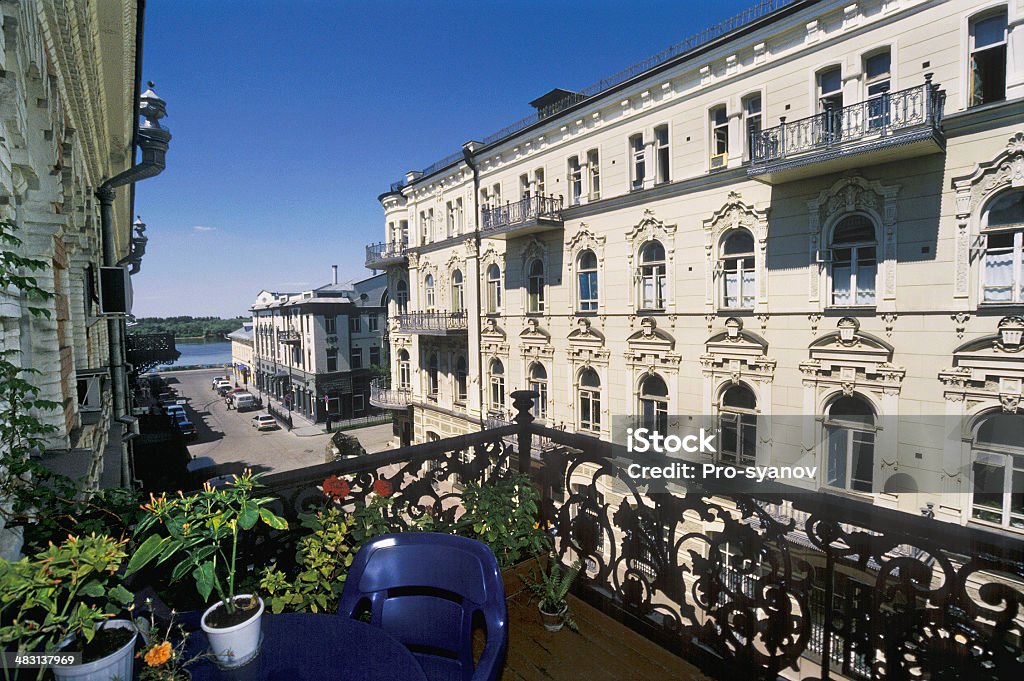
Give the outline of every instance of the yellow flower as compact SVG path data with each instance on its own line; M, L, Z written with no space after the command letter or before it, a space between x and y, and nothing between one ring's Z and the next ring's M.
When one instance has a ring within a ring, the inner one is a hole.
M151 667L159 666L167 662L171 656L171 642L165 641L150 649L146 654L144 658L147 664Z

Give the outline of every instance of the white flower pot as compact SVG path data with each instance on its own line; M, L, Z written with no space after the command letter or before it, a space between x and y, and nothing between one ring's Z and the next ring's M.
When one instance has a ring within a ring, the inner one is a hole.
M228 668L241 666L252 660L258 652L261 638L261 624L264 605L263 600L257 597L258 607L248 620L226 628L213 628L206 623L210 613L224 605L219 601L204 612L201 621L201 628L207 637L218 664ZM253 596L245 594L235 596L234 600L248 599Z
M562 629L565 622L568 609L567 603L563 603L561 609L556 613L552 613L546 612L538 602L538 609L541 613L543 624L548 631L556 632Z
M57 681L112 681L116 679L123 681L132 679L134 667L134 648L138 635L137 630L133 623L128 620L116 619L105 622L101 627L106 628L130 629L133 633L131 640L115 652L103 658L85 664L70 666L54 666L52 669Z

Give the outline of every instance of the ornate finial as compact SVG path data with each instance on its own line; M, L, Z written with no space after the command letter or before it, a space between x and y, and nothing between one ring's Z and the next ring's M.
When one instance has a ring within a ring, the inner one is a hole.
M147 80L147 87L151 89L155 87L155 83L153 81L149 80L148 82Z

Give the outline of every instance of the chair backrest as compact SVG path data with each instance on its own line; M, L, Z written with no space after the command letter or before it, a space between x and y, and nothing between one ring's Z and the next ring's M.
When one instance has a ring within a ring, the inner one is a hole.
M402 533L385 535L371 540L360 549L349 570L339 606L339 614L352 617L368 605L371 625L380 627L406 645L420 661L429 679L432 669L445 669L449 675L454 664L460 668L456 675L464 679L498 679L508 639L508 619L503 584L495 556L487 546L473 539L440 533ZM474 676L473 635L474 618L481 618L486 628L487 647Z

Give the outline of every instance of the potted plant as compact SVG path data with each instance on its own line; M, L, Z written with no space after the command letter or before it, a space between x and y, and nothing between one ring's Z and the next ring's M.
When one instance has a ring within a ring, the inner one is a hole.
M132 574L153 561L160 564L181 555L171 574L171 581L177 581L191 574L201 599L206 603L214 593L218 600L203 613L200 626L206 634L217 662L226 667L238 667L250 661L258 653L264 604L255 594L237 594L235 590L239 542L242 533L262 523L276 530L288 529L287 521L273 513L267 506L274 498L253 496L259 478L247 470L222 487L215 488L207 483L200 492L169 498L165 495L154 497L143 507L149 513L139 522L137 533L143 535L162 525L167 535L152 533L141 544L129 562L127 573Z
M550 549L550 536L536 521L540 498L528 475L517 473L508 477L482 484L474 481L467 484L462 495L464 513L458 521L464 533L487 544L495 554L500 567L504 569L543 553Z
M189 635L181 625L175 627L174 619L176 613L172 610L166 628L160 629L152 610L152 600L147 599L146 603L150 610L148 619L140 617L136 619L136 625L144 641L144 647L135 657L143 659L144 665L140 667L139 681L190 681L191 674L187 667L207 655L187 657L186 653Z
M125 557L124 543L101 534L81 537L70 536L60 544L51 544L45 549L15 562L0 559L0 646L18 653L56 653L62 649L83 652L83 663L71 666L54 666L54 672L58 679L74 679L78 681L109 681L113 678L130 679L133 671L132 654L137 632L130 620L111 620L131 603L134 596L117 580L117 573ZM14 671L5 667L5 673L10 677Z
M524 582L534 597L538 599L538 606L545 628L551 631L558 631L566 624L573 632L578 630L577 624L568 609L566 597L582 566L578 559L568 568L562 567L553 553L549 557L547 569L541 568L533 572L531 577L522 577Z

